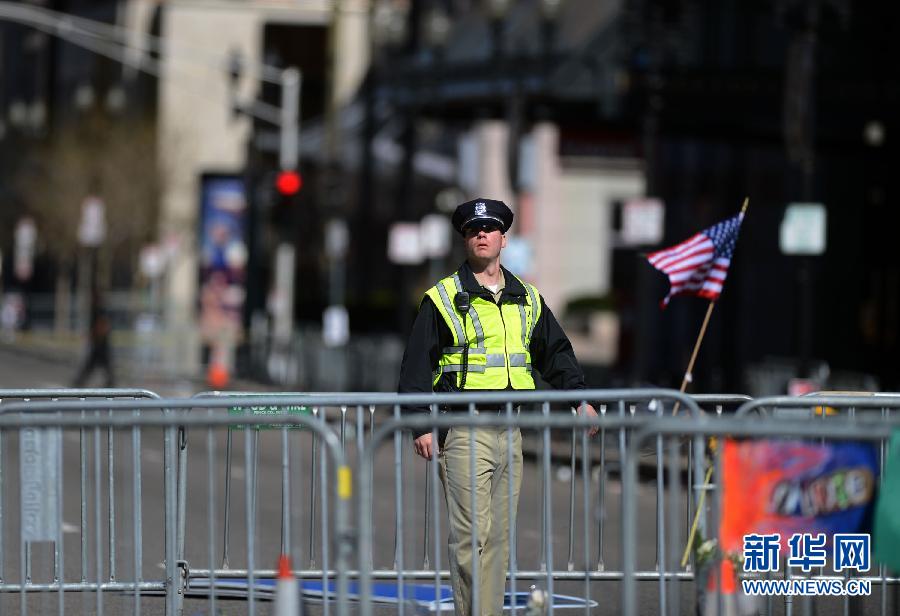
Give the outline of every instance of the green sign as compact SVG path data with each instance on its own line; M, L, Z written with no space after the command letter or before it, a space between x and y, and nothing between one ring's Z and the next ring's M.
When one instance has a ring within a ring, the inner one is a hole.
M895 572L900 572L900 430L894 430L886 461L875 512L873 541L874 545L874 556L876 561L886 565Z
M228 410L229 415L238 416L244 416L248 415L257 416L272 416L295 415L312 416L312 411L309 407L303 406L234 406ZM295 425L269 424L265 422L251 425L234 425L230 428L237 429L243 429L247 427L255 429L304 429L303 426Z

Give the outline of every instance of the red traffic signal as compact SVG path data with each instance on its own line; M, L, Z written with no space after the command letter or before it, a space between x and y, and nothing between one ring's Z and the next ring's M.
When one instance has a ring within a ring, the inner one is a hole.
M278 173L275 182L275 186L279 194L286 196L292 196L298 193L302 186L302 178L298 171L290 170L283 170Z

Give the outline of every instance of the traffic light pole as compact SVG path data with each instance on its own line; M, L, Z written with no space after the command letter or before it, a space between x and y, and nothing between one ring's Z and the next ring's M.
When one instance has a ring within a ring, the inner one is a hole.
M277 246L274 261L274 276L276 308L273 318L273 337L275 344L274 353L286 359L290 354L290 343L293 333L294 291L296 284L296 248L293 242L282 239ZM299 160L299 114L301 79L301 74L295 67L288 67L282 72L281 81L280 136L279 164L282 171L296 171Z
M296 170L299 157L299 117L300 93L302 82L302 75L296 67L288 67L282 71L281 78L280 139L279 161L282 170Z

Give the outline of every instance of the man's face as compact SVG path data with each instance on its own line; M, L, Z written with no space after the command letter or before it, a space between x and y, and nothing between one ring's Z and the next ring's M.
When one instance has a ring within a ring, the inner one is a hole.
M468 258L480 261L488 261L496 259L499 255L502 249L506 247L507 241L506 237L497 225L488 223L489 224L472 225L466 228L464 233L465 237L466 251Z

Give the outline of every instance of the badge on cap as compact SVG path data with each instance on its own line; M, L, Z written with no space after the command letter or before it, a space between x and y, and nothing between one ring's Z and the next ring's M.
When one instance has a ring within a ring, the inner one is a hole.
M478 215L484 215L486 212L486 204L482 202L479 202L475 204L475 214Z

